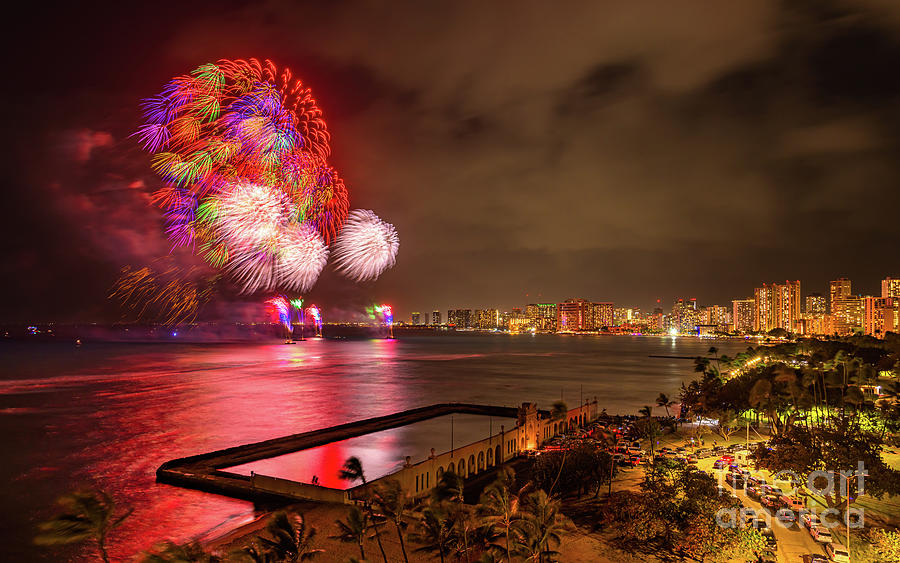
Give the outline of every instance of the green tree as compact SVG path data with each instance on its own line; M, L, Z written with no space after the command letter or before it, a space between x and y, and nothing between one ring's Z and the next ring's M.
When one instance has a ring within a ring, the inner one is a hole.
M423 511L416 530L411 536L411 540L422 545L414 551L421 552L439 553L441 563L445 562L445 556L457 549L458 539L453 519L439 506L427 506Z
M192 541L182 544L178 544L170 541L166 541L158 545L150 552L145 552L142 561L144 563L218 563L220 558L205 551L203 547L197 541Z
M344 465L339 472L339 478L352 482L360 480L365 488L367 482L361 461L356 456L352 456L346 459ZM365 506L368 513L376 542L383 558L384 563L387 563L387 559L380 534L380 529L381 519L375 512L369 498L370 494L366 489Z
M433 501L440 503L445 503L446 508L445 512L452 522L456 532L456 537L461 539L462 554L466 562L469 563L469 538L473 525L469 507L464 504L464 480L451 469L443 473L439 481L432 490L431 495Z
M62 510L53 518L38 525L40 532L33 540L39 545L54 545L80 543L89 540L95 540L103 563L108 563L107 541L109 533L123 522L132 513L131 508L119 516L115 516L115 504L111 496L100 490L82 490L63 495L56 501Z
M519 496L512 493L511 488L514 477L513 469L504 467L501 471L500 477L485 489L481 496L478 511L483 523L499 531L504 540L503 548L505 552L507 561L512 561L512 555L510 540L515 522L520 518L519 505Z
M667 394L660 393L656 400L656 405L665 408L666 416L670 417L669 408L675 404L675 401L671 400Z
M365 561L366 557L364 547L364 542L369 525L369 521L368 514L357 505L352 505L345 520L336 520L335 522L338 527L339 533L331 538L346 543L357 543L361 559Z
M295 563L311 559L324 551L312 547L316 533L314 528L306 528L305 521L301 515L289 516L284 510L274 513L266 525L266 532L273 537L269 538L262 536L258 538L262 545L280 561Z
M550 498L543 490L537 490L522 498L523 518L517 520L519 533L516 540L521 550L528 554L528 560L540 562L549 561L558 553L553 549L561 543L562 535L566 533L567 527L564 518L559 511L559 501Z
M404 561L408 563L408 558L404 538L404 531L407 525L404 517L411 506L411 500L408 494L404 492L400 483L395 479L387 479L375 487L373 494L373 502L380 513L394 524L399 540Z

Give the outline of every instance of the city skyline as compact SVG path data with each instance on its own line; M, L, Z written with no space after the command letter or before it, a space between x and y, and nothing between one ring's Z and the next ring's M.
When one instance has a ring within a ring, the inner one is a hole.
M147 203L161 181L132 136L141 122L139 100L155 94L168 78L221 58L269 58L303 78L320 101L332 140L332 160L351 192L350 206L388 217L402 239L396 265L375 282L360 284L340 278L329 265L307 297L325 308L359 312L374 301L393 303L402 317L425 306L443 310L462 302L511 308L518 303L584 296L645 307L673 295L697 296L719 304L752 288L755 280L799 279L820 291L838 276L859 280L861 292L870 294L900 245L900 235L890 213L900 207L900 170L895 105L900 88L892 70L899 61L897 6L851 1L820 10L811 5L745 2L734 5L624 5L613 19L606 4L586 4L562 10L458 2L435 19L430 7L413 2L391 15L369 4L184 6L176 19L154 5L116 5L92 11L66 4L51 12L24 14L6 40L31 47L12 59L12 73L24 87L6 89L9 135L4 136L7 207L0 224L4 261L0 284L3 321L53 320L116 321L121 313L106 298L122 267L145 267L161 256L185 271L206 266L186 248L171 253L161 212ZM241 297L233 283L223 283L204 315L225 320L272 296ZM63 51L67 64L47 66ZM504 22L502 35L489 22Z

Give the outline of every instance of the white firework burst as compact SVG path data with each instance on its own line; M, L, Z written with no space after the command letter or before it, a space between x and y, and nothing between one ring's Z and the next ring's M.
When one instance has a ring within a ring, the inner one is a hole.
M277 286L292 291L306 292L314 285L326 263L329 255L329 251L323 239L311 226L303 224L295 224L283 230L279 237L274 267L274 274Z
M399 238L394 226L383 221L371 210L354 210L349 213L347 221L336 238L332 248L335 259L335 268L345 276L358 282L376 279L383 271L394 265L399 247Z

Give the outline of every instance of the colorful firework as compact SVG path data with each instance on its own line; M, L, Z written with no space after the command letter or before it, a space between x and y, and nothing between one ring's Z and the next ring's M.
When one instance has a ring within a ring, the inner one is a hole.
M187 75L171 80L158 95L143 101L145 123L136 133L145 149L154 153L152 165L166 183L153 197L166 212L169 235L176 245L198 247L209 264L228 269L247 293L279 287L302 291L313 285L327 259L326 245L339 233L348 215L348 193L338 174L325 162L330 153L328 130L311 91L285 69L279 72L272 62L252 59L203 64Z
M123 320L134 322L153 322L168 326L194 322L201 307L211 299L219 276L202 276L195 267L185 271L171 264L167 265L163 262L163 269L159 271L149 266L138 268L127 266L122 269L118 278L110 290L108 297L118 302L123 312Z
M371 210L352 210L343 229L336 238L333 247L336 269L344 275L358 282L372 280L376 278L385 270L395 264L399 243L399 237L393 225L384 222Z
M277 322L283 325L288 332L292 331L292 327L290 313L290 302L283 296L277 296L265 301Z
M317 336L322 336L322 318L320 309L315 305L311 305L306 311L313 320L315 327Z

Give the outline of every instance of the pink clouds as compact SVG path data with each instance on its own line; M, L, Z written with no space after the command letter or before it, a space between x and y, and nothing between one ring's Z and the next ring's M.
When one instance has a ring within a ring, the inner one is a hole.
M78 130L64 132L61 136L60 143L60 148L65 155L69 158L83 163L91 159L94 149L104 147L109 147L113 145L114 141L113 137L110 133L103 131L96 131L87 128Z

